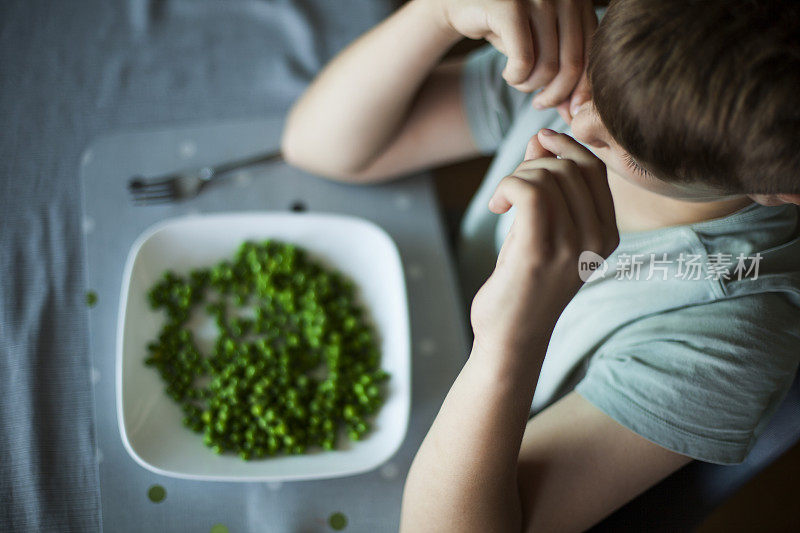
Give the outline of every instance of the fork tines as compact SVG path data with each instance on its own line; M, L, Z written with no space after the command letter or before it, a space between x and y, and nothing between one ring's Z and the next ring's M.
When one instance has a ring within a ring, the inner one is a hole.
M145 204L167 203L177 199L174 177L162 178L148 180L140 176L137 176L130 179L128 183L128 189L132 196L135 203L140 205Z

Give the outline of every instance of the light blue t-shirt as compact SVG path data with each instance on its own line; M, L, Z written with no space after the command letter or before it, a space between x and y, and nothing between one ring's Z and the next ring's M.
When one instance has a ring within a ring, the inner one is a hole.
M619 248L607 259L605 274L598 274L583 286L559 318L549 346L531 409L538 411L573 389L621 424L661 446L696 459L723 464L742 462L790 387L800 362L800 212L796 206L765 207L753 204L729 216L701 223L622 235ZM537 111L530 104L531 96L508 87L500 75L506 58L489 46L470 54L462 78L463 101L473 136L482 152L497 154L463 221L459 245L459 263L465 294L469 300L491 271L509 219L490 214L486 205L498 182L521 162L528 138L542 127L568 132L568 127L553 110Z

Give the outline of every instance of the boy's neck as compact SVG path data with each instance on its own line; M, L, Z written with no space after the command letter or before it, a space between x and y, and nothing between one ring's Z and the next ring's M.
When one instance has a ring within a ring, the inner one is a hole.
M706 201L690 201L680 200L654 193L633 184L609 170L608 176L610 188L614 199L617 222L620 233L625 233L645 231L674 226L696 223L724 217L745 207L754 201L747 196L741 195Z

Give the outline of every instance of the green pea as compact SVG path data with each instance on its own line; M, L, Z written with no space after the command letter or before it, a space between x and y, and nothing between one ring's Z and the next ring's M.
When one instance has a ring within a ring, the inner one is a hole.
M300 454L314 446L335 450L336 434L344 425L352 439L363 438L369 428L367 417L377 411L383 402L378 384L389 377L379 366L380 354L366 315L357 303L353 282L326 268L293 245L271 241L259 243L244 242L231 260L210 267L193 270L186 276L167 271L147 294L151 308L164 311L165 323L156 340L148 343L145 364L158 371L165 383L165 392L183 407L183 424L196 432L215 453L233 452L246 461L279 453ZM203 308L218 325L220 333L209 354L200 352L187 322L196 307Z
M163 501L166 497L166 490L163 486L159 485L152 485L148 490L148 498L154 503L159 503Z
M330 515L328 522L330 527L335 530L342 530L346 527L348 522L346 517L342 512L337 512Z
M92 290L86 292L86 303L89 308L93 307L97 304L98 298L98 296L96 292ZM152 305L152 299L151 301L151 307Z

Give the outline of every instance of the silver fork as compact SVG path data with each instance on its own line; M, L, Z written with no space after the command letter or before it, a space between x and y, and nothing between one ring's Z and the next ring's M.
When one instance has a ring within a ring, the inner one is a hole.
M147 178L140 176L132 176L128 182L128 189L132 196L135 205L145 205L171 202L193 198L209 183L216 178L232 171L255 165L283 160L280 152L271 152L211 166L206 166L172 173L157 177Z

